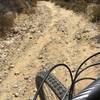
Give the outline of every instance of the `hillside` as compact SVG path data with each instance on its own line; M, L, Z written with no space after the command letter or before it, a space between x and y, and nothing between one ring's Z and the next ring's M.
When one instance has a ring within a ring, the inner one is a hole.
M72 69L73 70L75 70L78 65L85 59L89 56L96 52L100 51L100 32L95 24L92 23L88 21L84 14L78 14L74 12L71 10L66 10L65 8L61 8L61 6L57 5L54 4L49 1L38 1L37 4L36 10L34 14L30 14L28 15L23 13L17 16L14 20L14 35L9 36L7 39L1 39L0 42L0 100L30 100L34 95L35 90L36 92L35 83L35 77L37 73L41 70L49 68L58 63L65 63L69 65ZM64 68L59 69L53 73L59 76L61 72L63 72ZM93 69L91 74L94 75L98 76L97 73L97 69ZM64 79L66 73L65 70L60 79ZM88 63L95 61L93 60ZM64 82L66 80L61 80ZM83 75L87 75L86 73ZM97 60L99 59L98 57Z

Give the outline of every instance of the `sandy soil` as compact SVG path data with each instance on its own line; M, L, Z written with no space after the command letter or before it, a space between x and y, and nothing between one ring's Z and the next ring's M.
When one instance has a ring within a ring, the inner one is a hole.
M0 76L0 100L28 100L32 97L34 96L35 88L35 77L37 73L38 72L42 69L44 69L49 68L58 63L65 63L70 66L70 68L74 71L79 64L86 58L94 53L98 51L100 51L100 46L99 42L100 38L96 38L96 36L100 36L99 32L95 25L91 23L86 19L84 15L75 14L73 11L66 10L63 8L58 7L60 6L55 6L54 3L47 2L43 1L39 2L38 1L38 5L36 14L27 16L27 15L22 14L17 17L15 21L15 28L20 34L14 36L16 37L13 37L7 40L2 41L2 46L5 45L8 52L6 53L9 54L5 57L7 61L6 62L5 67L2 68ZM60 75L60 78L64 80L61 81L65 81L65 73L67 77L66 71L63 69L65 68L61 68L55 71L54 70L54 74ZM91 75L92 75L96 74L94 70L92 74L90 70ZM93 60L88 63L95 61ZM1 64L4 63L5 62L1 62ZM63 73L62 75L61 77L61 73ZM87 73L85 73L86 77Z

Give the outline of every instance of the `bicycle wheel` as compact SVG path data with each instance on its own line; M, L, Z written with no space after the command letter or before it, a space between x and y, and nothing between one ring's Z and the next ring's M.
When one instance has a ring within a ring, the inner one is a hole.
M40 100L61 100L62 99L64 95L67 90L64 86L54 75L50 74L46 80L43 86L42 87L42 88L39 94ZM46 74L46 72L42 72L38 73L38 74L36 78L36 85L37 89L38 89L40 85Z

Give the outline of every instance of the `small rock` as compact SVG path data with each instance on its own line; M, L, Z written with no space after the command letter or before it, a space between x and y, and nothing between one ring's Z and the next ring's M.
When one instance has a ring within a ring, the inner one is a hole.
M29 39L32 39L32 37L29 37Z
M15 66L11 63L8 69L9 70L13 69L14 67Z
M43 59L43 57L38 57L38 59Z
M2 46L1 44L1 48L4 48L3 44Z
M72 71L72 73L76 72L76 71L75 67Z
M10 65L10 68L14 68L14 65Z
M28 80L31 84L32 80L31 79Z
M0 82L1 84L2 80L0 77Z
M18 88L18 85L17 84L12 87L14 88Z
M21 73L19 72L15 72L14 75L19 75Z
M20 49L16 49L19 51L20 51Z
M30 79L29 78L28 76L23 78L26 80Z
M56 71L54 69L53 74L56 74Z
M9 73L5 70L4 73L6 75Z
M19 93L14 93L13 95L16 97L20 96L19 95Z

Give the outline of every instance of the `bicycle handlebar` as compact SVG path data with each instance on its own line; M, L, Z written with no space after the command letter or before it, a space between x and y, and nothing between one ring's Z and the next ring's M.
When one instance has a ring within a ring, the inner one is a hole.
M93 91L92 91L87 99L88 100L100 100L100 83L95 85L98 85L96 86L95 87Z
M81 92L71 100L100 100L100 78L97 79L97 80L93 82Z

